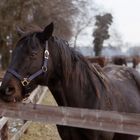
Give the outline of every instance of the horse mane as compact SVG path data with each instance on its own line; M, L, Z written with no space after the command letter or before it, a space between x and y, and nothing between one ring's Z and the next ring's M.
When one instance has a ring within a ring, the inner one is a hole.
M89 80L89 84L91 84L95 91L97 96L100 97L100 93L103 89L101 88L104 88L104 90L108 90L108 82L107 77L100 66L89 63L87 59L80 53L75 50L69 46L69 45L66 41L56 37L52 37L50 40L56 48L61 60L62 66L63 71L62 72L64 77L63 77L66 84L66 85L70 84L74 84L75 86L79 84L80 86L81 91L87 83Z

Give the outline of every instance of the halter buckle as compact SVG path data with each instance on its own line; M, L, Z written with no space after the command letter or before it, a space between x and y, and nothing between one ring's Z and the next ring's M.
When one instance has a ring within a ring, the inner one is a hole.
M27 86L30 82L28 78L23 78L23 80L21 82L23 86Z
M47 59L49 58L49 51L47 50L45 50L44 54L44 58Z
M42 68L43 72L47 72L47 67L46 66L42 66Z

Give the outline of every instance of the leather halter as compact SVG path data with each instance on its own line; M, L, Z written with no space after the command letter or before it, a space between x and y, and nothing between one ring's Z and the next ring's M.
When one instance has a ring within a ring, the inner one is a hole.
M48 45L48 41L46 41L46 45L44 53L44 61L43 65L40 70L39 70L33 74L28 77L24 77L19 74L13 69L10 69L10 68L6 71L8 72L15 76L15 77L19 79L24 87L28 85L29 85L30 82L35 78L43 73L47 72L47 64L49 56Z

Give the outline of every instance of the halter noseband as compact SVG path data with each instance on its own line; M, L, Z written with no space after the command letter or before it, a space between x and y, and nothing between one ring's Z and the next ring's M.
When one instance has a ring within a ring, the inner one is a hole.
M44 53L44 61L43 65L40 70L39 70L33 74L28 77L23 77L19 74L13 69L9 69L6 71L10 73L20 80L22 84L24 87L28 85L29 85L30 82L35 78L41 74L47 72L47 64L49 56L48 45L48 41L46 41L46 45Z

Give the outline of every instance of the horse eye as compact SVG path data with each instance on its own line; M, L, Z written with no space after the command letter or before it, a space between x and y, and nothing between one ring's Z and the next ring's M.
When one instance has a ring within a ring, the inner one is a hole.
M37 55L37 52L32 52L31 55L31 57L33 57Z

